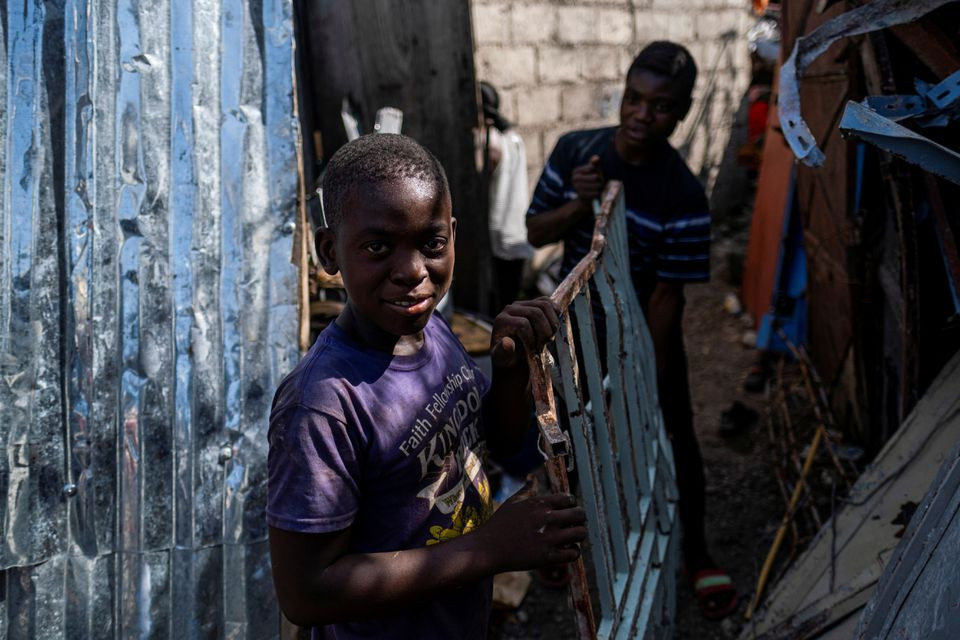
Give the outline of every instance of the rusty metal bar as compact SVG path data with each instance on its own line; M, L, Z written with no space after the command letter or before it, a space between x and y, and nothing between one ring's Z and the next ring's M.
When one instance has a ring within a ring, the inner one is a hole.
M597 467L590 462L597 456L592 441L586 437L589 427L584 399L577 382L580 378L571 320L568 314L556 340L559 366L566 398L578 400L573 409L568 412L582 491L584 509L593 517L588 517L588 528L594 569L597 575L598 591L602 616L613 616L615 598L612 578L615 574L612 559L612 552L605 512L598 503L597 495L599 491L600 480Z

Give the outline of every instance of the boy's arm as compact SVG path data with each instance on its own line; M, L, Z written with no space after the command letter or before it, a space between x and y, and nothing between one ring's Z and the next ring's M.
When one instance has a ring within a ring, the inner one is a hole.
M561 240L569 229L573 226L582 218L592 212L592 201L584 200L579 197L566 203L555 209L527 217L526 222L528 242L535 247L540 247Z
M281 608L289 620L300 626L317 626L343 621L375 618L390 615L496 573L572 561L580 555L577 544L586 537L584 512L569 494L529 497L529 491L523 491L501 506L488 522L472 532L439 544L407 550L377 553L347 553L351 530L317 534L293 532L270 527L269 538L274 583Z
M551 210L544 211L535 215L529 215L526 220L528 242L537 248L562 239L568 230L582 218L593 213L593 200L602 194L604 179L599 166L600 158L594 154L587 163L572 169L571 181L577 197Z
M491 359L493 367L493 377L490 390L484 401L484 413L488 446L495 452L512 451L521 442L529 421L531 402L527 349L538 352L553 338L559 326L559 313L550 298L542 297L531 301L518 301L508 306L495 318L491 340Z

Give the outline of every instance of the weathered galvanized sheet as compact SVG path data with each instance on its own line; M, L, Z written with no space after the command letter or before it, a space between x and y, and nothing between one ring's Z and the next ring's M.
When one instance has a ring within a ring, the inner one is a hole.
M675 576L679 560L677 498L672 451L666 435L658 402L653 344L630 278L624 197L621 183L610 182L598 211L591 250L564 280L551 297L561 310L561 326L554 346L556 356L536 355L531 360L534 396L554 491L568 491L566 471L567 443L571 440L585 510L600 615L594 613L582 559L578 562L570 590L582 639L672 638L676 604ZM555 395L562 397L569 434L560 430ZM604 326L599 332L594 321L602 314Z
M266 426L272 389L297 358L297 274L290 263L296 187L295 124L293 119L291 6L289 0L109 0L23 1L1 6L0 121L2 208L0 215L0 451L0 528L0 637L77 638L150 637L272 637L278 628L268 560L264 519Z

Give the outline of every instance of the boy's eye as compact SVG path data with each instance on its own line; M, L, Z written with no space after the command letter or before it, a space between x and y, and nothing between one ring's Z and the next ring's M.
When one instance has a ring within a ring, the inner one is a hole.
M363 246L364 251L375 255L379 255L385 253L387 249L386 243L381 242L370 242Z
M446 247L447 243L447 239L443 237L434 237L426 242L425 246L429 251L433 252L437 252L441 251Z
M661 100L654 103L654 108L657 112L662 113L671 113L674 108L674 102L666 100Z

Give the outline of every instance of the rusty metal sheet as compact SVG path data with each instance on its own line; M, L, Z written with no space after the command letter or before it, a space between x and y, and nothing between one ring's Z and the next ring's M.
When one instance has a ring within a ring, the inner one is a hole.
M793 156L776 124L775 101L771 98L771 111L766 128L763 151L759 172L742 282L742 299L756 326L763 315L770 310L777 264L784 224L784 218L792 192L791 186L794 167Z
M69 1L58 3L29 0L7 6L0 50L0 140L6 160L0 167L0 445L0 483L5 499L0 518L0 636L50 638L189 637L274 637L279 630L270 576L264 517L267 418L272 390L297 359L297 278L290 261L296 190L292 9L289 0Z

